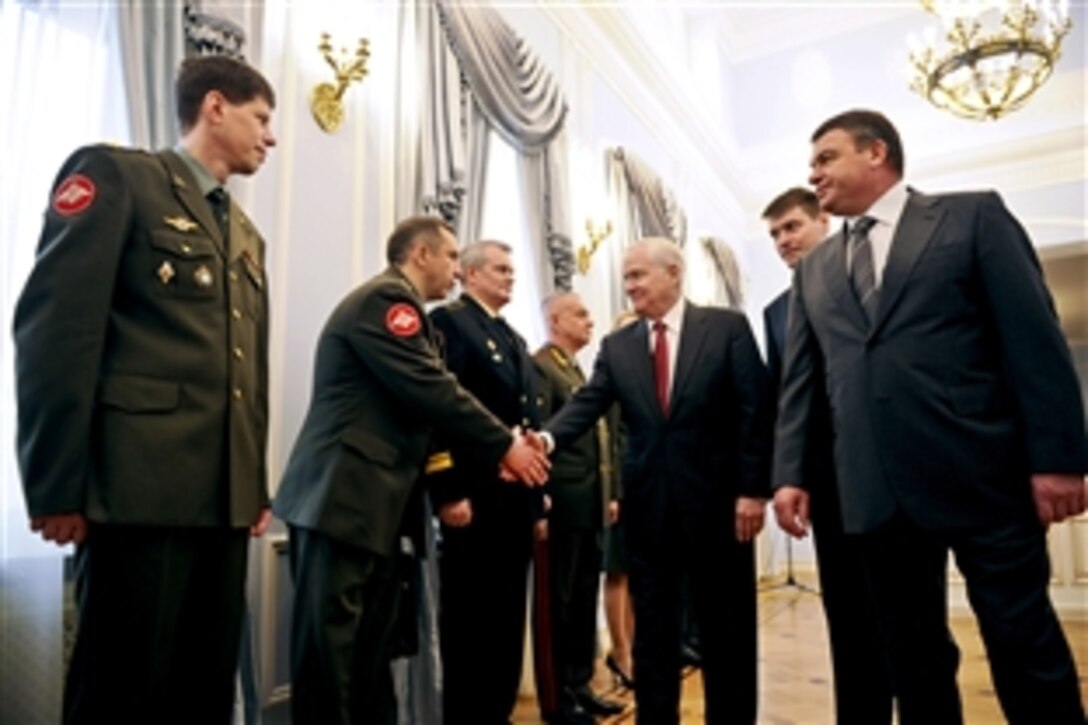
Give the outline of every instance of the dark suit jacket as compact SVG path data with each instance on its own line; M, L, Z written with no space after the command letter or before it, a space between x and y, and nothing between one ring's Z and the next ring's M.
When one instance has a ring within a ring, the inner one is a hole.
M617 496L612 489L613 477L609 470L609 443L605 420L601 418L598 423L567 447L554 455L547 488L552 501L549 517L551 521L568 529L600 530L604 527L607 504ZM532 356L538 372L538 389L543 400L542 410L546 418L552 418L586 381L576 362L559 347L549 342Z
M831 495L837 495L834 489L833 437L826 396L821 389L815 397L811 416L808 422L803 476L804 486L810 493L827 491ZM774 299L764 310L764 321L766 342L767 364L772 389L772 416L776 417L786 339L790 290L786 290ZM820 508L823 502L814 502Z
M766 466L770 440L769 396L767 376L745 316L725 309L699 307L689 303L686 307L674 374L669 416L664 415L655 396L647 326L644 320L613 332L602 341L590 382L579 390L548 427L559 450L571 444L617 401L627 433L622 466L624 521L628 543L633 547L651 545L662 531L670 511L682 525L702 539L725 526L731 530L735 500L738 495L764 497L768 495Z
M530 429L540 428L540 409L535 387L535 370L523 339L504 322L494 319L470 296L465 294L455 301L430 313L433 323L442 335L447 366L463 387L477 397L484 406L506 425ZM466 498L471 500L477 525L492 520L489 513L498 510L507 524L515 524L513 519L530 521L542 513L541 494L539 489L531 490L500 480L494 461L479 455L475 444L451 440L453 467L437 476L431 476L431 495L437 505Z
M849 284L842 232L810 252L796 268L776 451L774 481L803 484L804 428L822 378L829 396L835 431L835 457L846 531L863 532L880 525L898 509L922 527L949 530L990 524L1023 513L1031 504L1028 476L1034 472L1081 472L1084 416L1076 375L1030 240L994 192L932 196L912 192L895 232L882 281L877 316L869 328Z
M264 242L238 207L231 208L229 247L183 160L172 151L154 153L95 145L75 152L61 168L54 190L82 189L84 209L74 213L57 197L47 210L36 262L17 305L14 318L19 458L29 512L32 516L79 511L96 522L168 526L250 526L267 502L265 451L267 427L267 297L263 270ZM61 186L74 175L82 176L81 186Z
M311 405L293 450L273 506L275 513L292 525L317 530L330 537L386 556L394 553L406 509L425 463L433 431L438 430L451 441L472 445L477 456L496 470L512 438L507 429L478 403L443 367L422 301L406 278L395 269L387 269L348 295L332 313L321 334L316 354ZM395 333L391 324L398 315L418 322Z

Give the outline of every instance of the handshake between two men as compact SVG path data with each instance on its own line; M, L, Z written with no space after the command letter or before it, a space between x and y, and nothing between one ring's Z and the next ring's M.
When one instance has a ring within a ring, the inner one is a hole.
M500 463L500 478L512 482L520 481L530 487L541 486L547 482L551 464L548 458L546 445L542 435L529 429L524 431L519 427L514 427L512 431L514 439Z

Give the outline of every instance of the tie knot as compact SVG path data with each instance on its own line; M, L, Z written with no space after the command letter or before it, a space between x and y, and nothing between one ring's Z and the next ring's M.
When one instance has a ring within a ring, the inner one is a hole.
M665 332L666 326L664 322L660 320L653 322L652 327L655 333L659 334Z
M855 221L850 230L850 237L855 239L867 236L869 232L876 223L876 219L869 216L862 216Z

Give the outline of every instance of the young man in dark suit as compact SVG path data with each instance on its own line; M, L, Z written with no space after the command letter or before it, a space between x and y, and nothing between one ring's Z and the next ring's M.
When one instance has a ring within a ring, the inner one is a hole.
M569 725L595 722L594 716L616 715L624 709L618 703L596 696L590 688L596 654L598 605L604 526L618 517L618 502L611 485L614 478L603 467L611 464L608 457L609 435L604 417L586 433L555 456L546 490L551 502L546 523L547 573L548 601L536 600L537 607L547 607L551 629L552 668L557 691L557 711L553 722ZM589 311L578 295L569 291L548 296L543 305L549 341L534 354L545 418L553 417L586 381L575 354L590 342L593 326Z
M611 334L602 341L591 379L573 397L542 434L560 451L577 439L617 402L628 435L622 464L624 531L631 563L630 581L635 603L635 677L638 721L657 724L678 723L680 686L680 612L684 575L688 576L700 633L707 723L754 723L758 712L755 577L752 541L763 526L770 434L770 402L767 375L745 316L732 311L695 306L681 296L684 262L680 249L669 240L654 238L638 241L627 250L623 273L627 293L641 320Z
M265 244L253 225L222 189L230 175L255 173L275 141L269 126L275 93L255 69L226 57L186 59L176 79L177 111L183 136L177 149L155 153L105 146L86 147L72 154L59 173L46 214L36 262L16 307L14 319L19 459L32 528L57 544L77 543L79 624L64 696L64 722L117 722L149 717L166 722L226 722L231 711L243 612L248 533L261 535L268 521L266 473L268 307L263 263Z
M830 417L825 398L821 398L809 421L805 468L805 487L810 497L821 595L827 626L833 674L836 721L839 725L877 725L890 722L892 716L891 695L886 658L880 646L873 606L862 573L856 538L844 536L840 507L835 484ZM828 216L811 190L796 187L783 192L768 204L762 215L778 254L791 270L801 259L828 236ZM784 353L787 316L790 291L786 290L775 298L764 310L767 361L773 389L777 393Z
M313 397L274 503L275 513L289 524L292 577L295 585L291 649L293 718L298 723L396 723L396 708L389 671L389 645L401 587L396 571L402 536L423 513L413 508L434 432L440 431L446 440L470 447L497 479L500 464L531 483L544 483L547 462L524 439L516 437L457 382L441 363L435 331L422 307L427 300L443 299L453 287L457 271L457 244L450 227L437 217L413 217L397 225L386 246L389 268L349 294L334 310L319 339L315 360ZM503 486L520 492L523 488L504 481Z
M1084 723L1075 665L1048 597L1047 526L1085 510L1083 406L1076 374L1031 242L995 192L924 195L903 184L903 152L896 128L879 112L848 111L824 122L812 136L811 179L823 210L846 218L848 226L802 259L794 278L775 454L775 507L780 525L800 536L808 523L804 465L817 393L827 391L832 415L835 466L845 530L860 537L863 560L891 661L901 723L961 722L962 714L956 679L959 652L946 633L946 570L949 549L954 553L985 641L998 697L1010 723Z

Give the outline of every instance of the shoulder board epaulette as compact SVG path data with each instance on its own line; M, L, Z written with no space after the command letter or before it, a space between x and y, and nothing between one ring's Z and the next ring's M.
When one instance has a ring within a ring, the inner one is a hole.
M551 347L547 349L553 358L561 367L565 368L569 366L569 363L564 354L556 347Z

